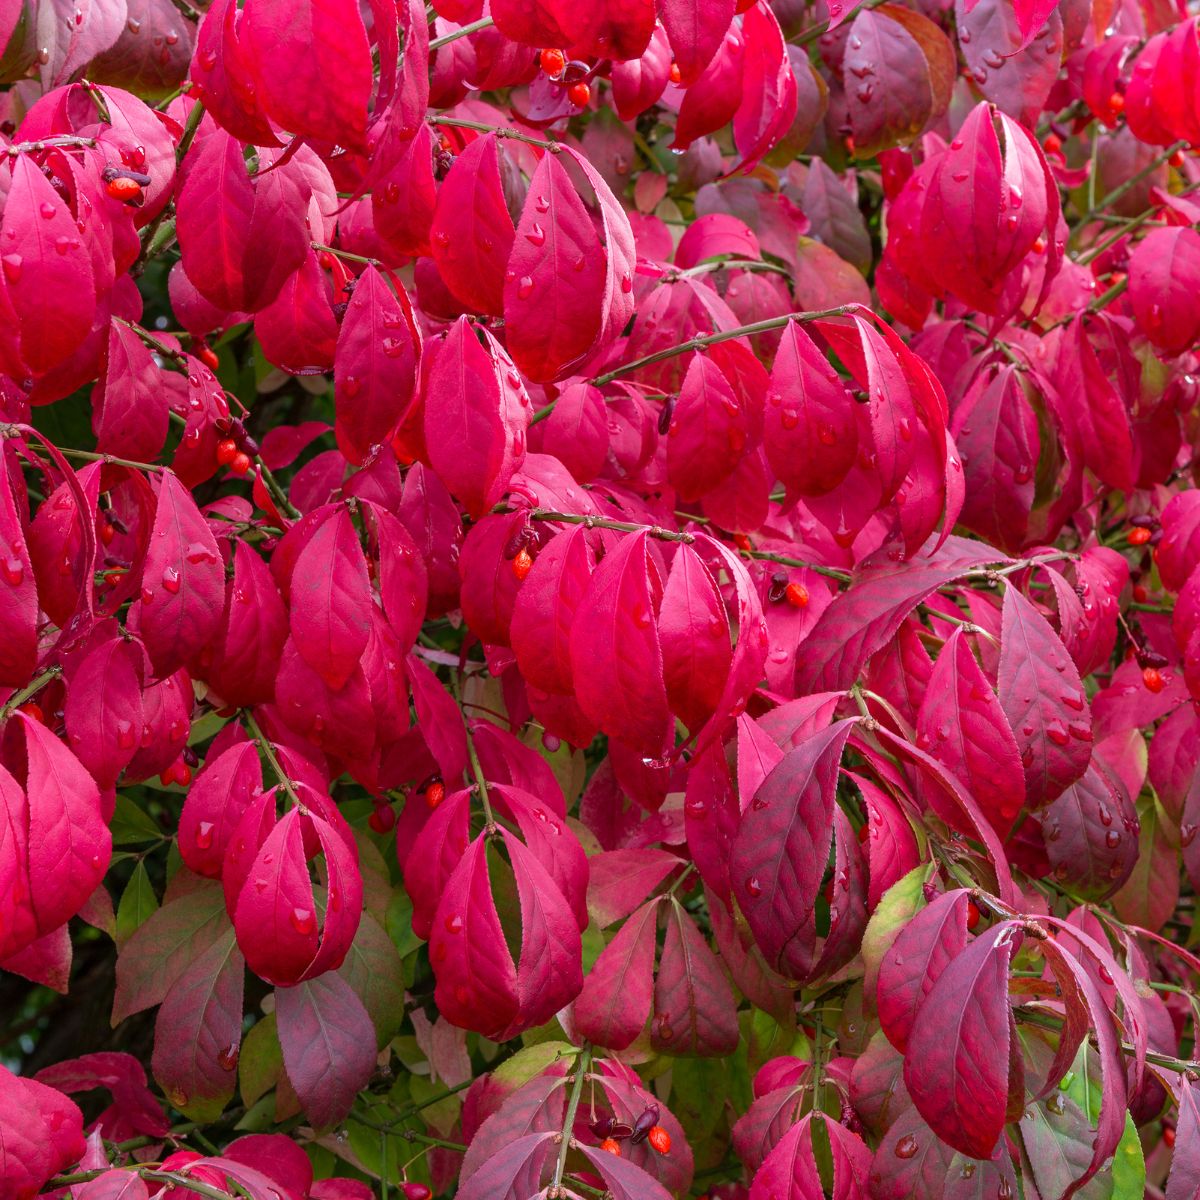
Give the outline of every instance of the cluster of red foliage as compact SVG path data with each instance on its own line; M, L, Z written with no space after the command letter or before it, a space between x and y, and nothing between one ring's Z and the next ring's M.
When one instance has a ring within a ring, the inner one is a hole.
M212 0L0 0L0 645L0 968L29 980L29 1013L71 983L73 956L116 942L113 1024L157 1008L144 1058L106 1048L0 1079L0 1191L5 1197L118 1198L573 1200L740 1200L1196 1197L1200 1171L1192 910L1200 880L1200 304L1200 19L1162 0L434 0Z

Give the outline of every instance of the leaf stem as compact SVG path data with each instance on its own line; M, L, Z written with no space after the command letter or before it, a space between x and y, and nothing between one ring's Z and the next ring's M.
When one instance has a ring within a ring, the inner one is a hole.
M591 1044L585 1042L576 1061L576 1075L565 1113L561 1141L552 1184L547 1192L547 1196L561 1196L566 1163L573 1139L572 1132L582 1093L584 1080L590 1070L592 1058Z
M1077 233L1084 228L1099 214L1106 210L1175 154L1189 146L1187 140L1180 140L1166 148L1142 168L1131 175L1099 200L1094 200L1095 172L1095 159L1089 181L1091 185L1089 197L1089 207L1080 220L1075 231Z
M51 681L62 673L62 668L56 665L48 668L35 678L25 687L14 693L0 708L0 724L4 723L12 713L36 694Z
M470 129L486 133L494 133L498 138L518 141L549 150L556 153L560 151L562 145L557 141L540 139L526 134L515 128L494 126L463 118L436 115L428 118L430 123L443 126Z
M308 810L300 799L294 788L292 781L283 768L273 746L263 733L249 709L244 709L243 716L246 726L266 758L284 791L299 811L303 813Z
M462 38L473 34L494 25L494 19L489 16L478 20L431 41L428 48L431 52Z
M593 378L591 383L599 388L620 377L645 367L691 351L698 351L725 341L785 327L789 323L824 319L847 314L856 306L845 305L823 310L796 312L697 337L631 361ZM540 412L534 416L534 421L541 418Z

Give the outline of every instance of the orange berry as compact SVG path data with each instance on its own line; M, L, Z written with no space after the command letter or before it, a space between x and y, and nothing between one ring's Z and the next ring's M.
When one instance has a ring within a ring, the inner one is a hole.
M427 806L432 809L437 807L444 800L445 794L445 788L443 783L438 781L429 784L425 791L425 798Z
M1152 530L1140 527L1135 527L1128 532L1127 539L1131 545L1142 545L1148 542L1152 535Z
M249 470L252 464L249 456L243 452L238 452L229 465L232 472L237 475L245 475Z
M110 197L125 202L141 196L141 187L134 179L118 176L105 181L105 190Z
M669 1132L659 1124L650 1129L647 1140L657 1153L664 1155L669 1154L671 1147L671 1140Z
M967 914L967 927L969 931L973 931L978 925L981 919L981 913L978 907L973 900L969 900Z
M19 707L18 711L34 720L40 724L45 724L45 720L43 711L39 704L33 701L29 701Z
M1060 137L1052 131L1046 137L1043 144L1046 155L1055 155L1060 153L1062 148L1062 142Z
M793 582L788 584L785 593L787 602L794 607L803 608L807 606L809 602L809 594L807 588L798 583Z
M513 574L520 583L528 576L533 564L533 558L526 549L522 548L512 559L511 566Z
M669 71L669 79L672 84L678 85L681 80L681 72L677 63L673 61Z
M1172 1148L1175 1144L1176 1140L1176 1131L1174 1127L1170 1125L1164 1125L1162 1137L1163 1142L1168 1148Z
M218 462L222 465L230 465L238 455L239 451L236 442L232 439L224 439L218 443L216 450L216 457Z
M1124 110L1126 101L1123 93L1114 91L1108 99L1107 106L1110 112L1116 114L1120 113Z
M853 136L847 135L844 140L844 144L846 152L852 159L856 154L856 146Z
M591 90L589 84L581 81L572 85L568 88L567 95L568 99L572 105L582 108L588 104L591 98Z
M1165 685L1165 681L1161 673L1157 668L1148 667L1143 670L1143 678L1144 686L1153 693L1160 693L1163 689Z
M206 344L201 343L196 349L196 357L207 367L211 370L216 371L219 366L219 359L216 353Z
M1044 236L1039 236L1034 241L1031 248L1034 254L1042 255L1046 252L1047 244L1046 240Z
M546 74L552 76L557 76L561 74L565 65L565 56L562 50L554 48L547 48L540 51L540 63L542 71Z
M621 1157L621 1149L619 1143L614 1139L610 1137L604 1139L600 1144L599 1149L617 1157Z

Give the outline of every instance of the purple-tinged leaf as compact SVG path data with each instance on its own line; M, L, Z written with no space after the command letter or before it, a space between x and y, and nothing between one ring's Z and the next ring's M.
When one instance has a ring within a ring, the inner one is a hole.
M1065 647L1046 620L1015 587L1005 588L998 684L1000 700L1016 739L1025 778L1027 804L1036 808L1052 800L1083 775L1091 758L1092 724L1090 711L1078 672Z
M277 1024L286 1072L307 1115L317 1129L327 1129L348 1115L358 1092L366 1086L375 1063L375 1032L361 1000L340 975L331 972L293 987L275 990Z

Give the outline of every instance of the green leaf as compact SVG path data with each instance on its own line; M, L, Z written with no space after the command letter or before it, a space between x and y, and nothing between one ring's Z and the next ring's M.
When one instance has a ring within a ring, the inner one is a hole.
M379 1049L385 1046L399 1029L404 1019L404 981L402 960L393 941L370 913L364 912L348 955L339 972L362 1001L376 1031Z
M110 826L114 845L135 845L164 840L164 835L152 818L125 795L119 793L116 798L114 813Z
M932 864L922 864L905 875L883 893L867 924L863 937L861 954L865 968L863 981L865 1006L869 1012L874 1012L879 966L899 933L920 908L925 906L923 887L933 870Z
M283 1067L281 1047L278 1038L275 1013L271 1012L256 1023L243 1040L239 1060L239 1085L242 1098L247 1108L251 1108L265 1095L277 1085Z
M159 908L158 900L143 862L139 861L121 896L116 913L115 940L119 951L128 940Z
M405 892L397 890L390 901L386 916L386 930L402 959L419 950L425 943L412 931L412 916L413 908L411 900Z

